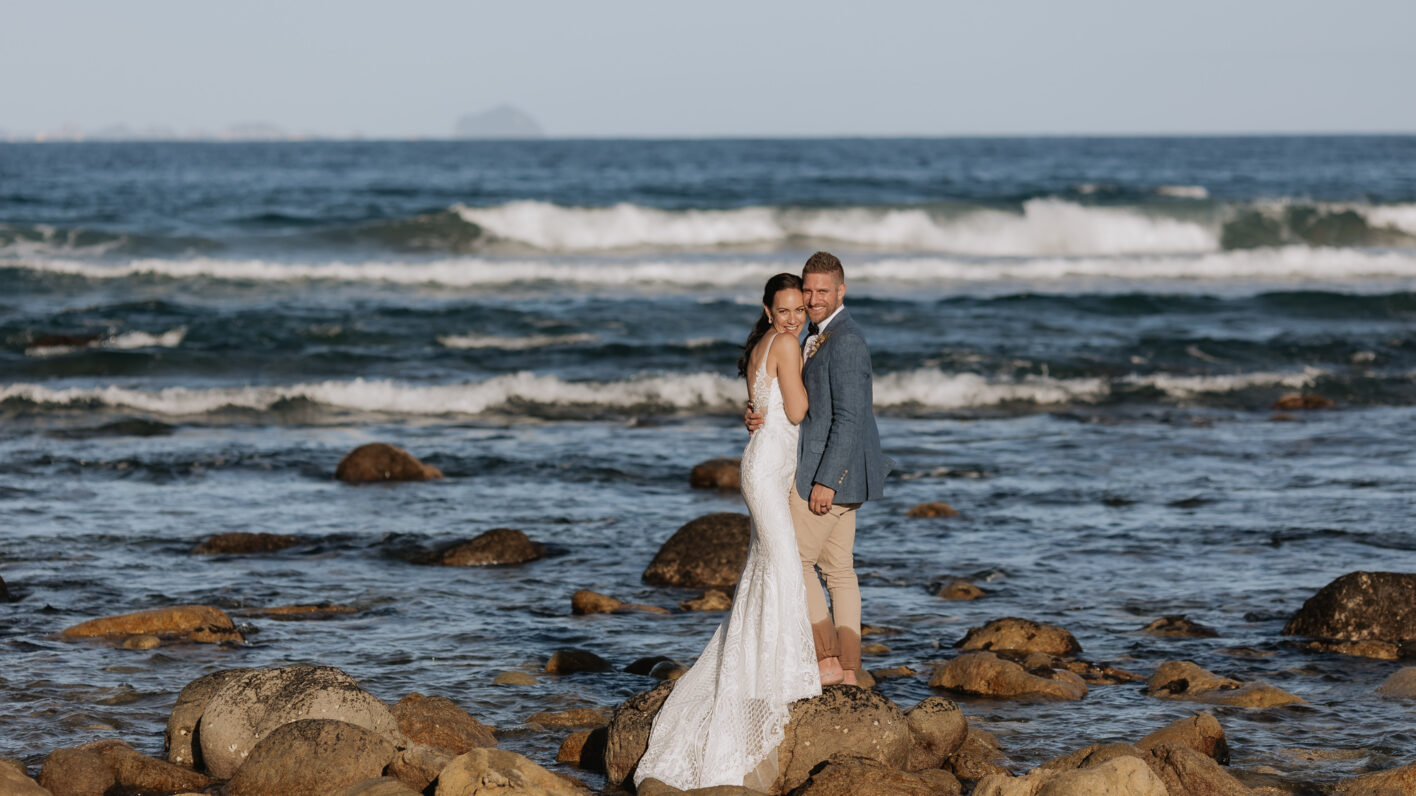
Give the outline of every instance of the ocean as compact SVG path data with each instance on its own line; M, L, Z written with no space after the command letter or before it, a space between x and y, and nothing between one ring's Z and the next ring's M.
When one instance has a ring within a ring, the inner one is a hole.
M492 685L501 670L538 671L554 649L583 646L619 665L656 653L691 663L722 614L571 616L570 593L583 588L669 608L698 593L650 587L639 577L663 540L697 515L743 509L739 495L689 489L692 464L742 452L745 388L734 367L766 279L826 248L846 263L849 307L872 347L876 412L886 453L899 463L882 500L861 509L857 549L866 623L895 630L868 668L908 665L926 673L970 627L1007 615L1057 623L1078 637L1085 657L1147 675L1163 660L1188 659L1224 676L1267 680L1307 702L1273 710L1217 708L1239 770L1310 786L1411 760L1410 706L1373 693L1400 663L1304 652L1278 631L1319 587L1350 570L1416 571L1412 440L1416 435L1416 136L1190 138L0 144L0 570L12 599L0 606L0 754L38 764L51 749L114 736L159 755L166 717L184 683L217 669L308 662L341 667L389 702L411 691L448 696L500 731L501 744L551 767L563 732L525 723L535 711L616 704L654 682L631 673L542 675L537 686ZM1019 769L1093 742L1132 740L1201 706L1146 697L1138 685L1098 686L1079 704L958 699L971 722L998 735ZM206 603L237 613L264 605L346 603L358 612L317 622L241 618L247 646L168 646L142 651L56 640L57 631L88 618L173 604ZM552 548L547 559L504 569L414 565L416 553L496 527L518 528ZM396 443L448 475L437 482L352 488L332 480L341 455L370 440ZM225 530L299 534L301 546L256 556L192 556L198 541ZM1155 639L1138 628L1172 613L1215 627L1218 638ZM935 598L930 585L960 576L990 592L975 603ZM885 681L880 689L905 707L932 693L924 677ZM1275 413L1275 400L1295 391L1330 398L1332 409ZM904 516L921 501L948 501L961 516L929 521Z

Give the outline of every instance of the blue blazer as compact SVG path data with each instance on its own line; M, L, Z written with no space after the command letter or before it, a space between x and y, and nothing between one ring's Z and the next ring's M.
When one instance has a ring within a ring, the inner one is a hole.
M814 482L835 489L834 504L857 503L882 498L885 478L894 464L883 455L873 411L872 372L870 355L860 328L844 308L828 326L818 348L805 362L802 375L809 401L808 410L800 425L796 488L802 499L808 499Z

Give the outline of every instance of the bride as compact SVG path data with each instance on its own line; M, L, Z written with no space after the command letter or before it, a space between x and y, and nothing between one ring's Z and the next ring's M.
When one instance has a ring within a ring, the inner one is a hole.
M749 399L756 411L765 414L765 424L751 436L743 455L741 469L742 492L751 517L751 542L731 611L690 670L679 679L654 721L648 746L634 776L636 786L652 777L681 790L735 784L766 791L777 777L776 750L783 737L791 702L821 694L820 677L807 613L805 589L788 500L796 468L799 424L809 404L801 376L802 356L797 337L807 319L800 277L784 272L768 280L763 295L763 313L746 341L738 372L748 379Z

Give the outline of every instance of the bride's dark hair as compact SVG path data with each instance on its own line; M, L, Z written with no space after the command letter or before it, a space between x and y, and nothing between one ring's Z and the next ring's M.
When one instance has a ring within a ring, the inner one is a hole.
M802 281L800 277L792 273L779 273L770 278L765 285L762 304L770 312L776 293L785 289L802 290ZM746 376L750 356L753 349L771 327L771 321L767 313L759 313L757 322L748 337L743 347L743 352L738 362L739 376Z

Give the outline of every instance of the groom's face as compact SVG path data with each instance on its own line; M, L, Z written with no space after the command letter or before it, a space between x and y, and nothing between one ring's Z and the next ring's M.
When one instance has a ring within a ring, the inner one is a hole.
M803 276L803 293L805 297L808 316L812 322L819 323L831 315L842 303L845 293L845 285L828 274L811 273Z

